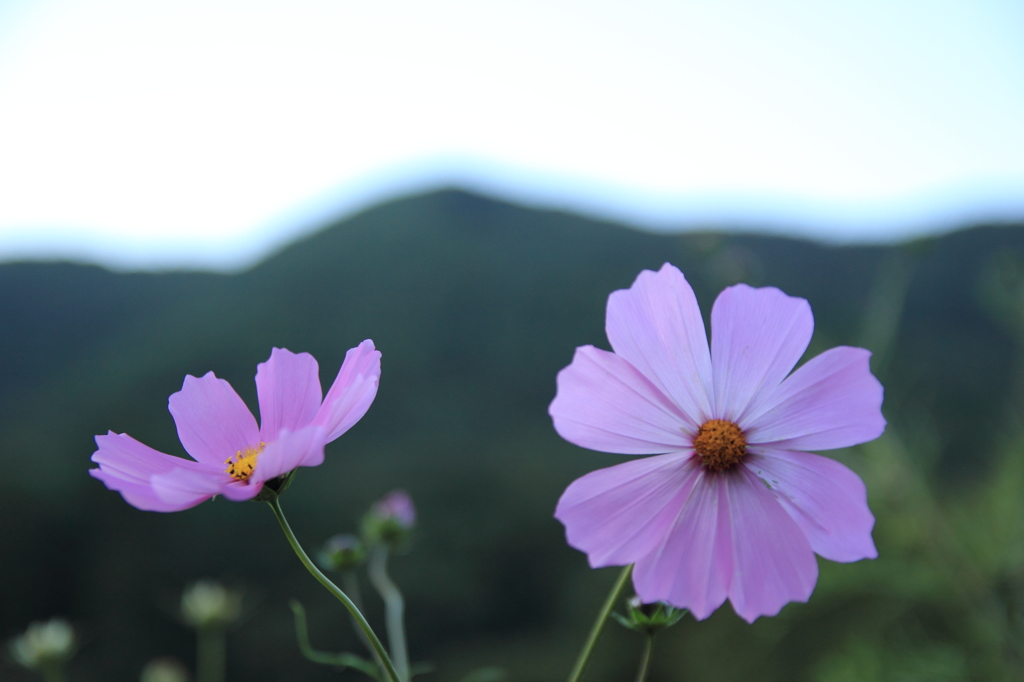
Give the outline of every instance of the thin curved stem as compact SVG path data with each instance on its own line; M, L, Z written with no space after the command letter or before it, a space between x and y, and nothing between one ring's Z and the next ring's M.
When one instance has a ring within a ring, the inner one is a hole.
M289 543L305 567L321 584L345 606L369 640L376 654L384 664L385 672L392 682L403 682L399 677L386 651L367 621L349 597L321 572L309 558L292 531L283 513L278 498L268 501Z
M388 546L381 544L372 549L368 567L368 576L375 589L379 592L385 604L387 630L389 645L396 669L403 682L409 682L409 668L407 648L404 627L404 599L399 589L391 579L387 571Z
M380 680L380 666L353 654L347 653L340 653L336 654L318 651L313 648L309 640L308 629L305 612L300 602L293 599L289 604L293 612L295 619L296 637L301 653L309 660L316 663L344 668L348 667L356 669L375 680Z
M568 682L578 682L582 675L600 635L616 602L620 599L622 593L629 579L634 565L630 564L624 568L608 595L591 630L587 640L568 678Z
M350 598L355 605L360 611L364 610L358 578L354 569L347 569L342 572L342 584L343 590ZM360 628L357 621L351 617L352 626L360 640L366 647L373 657L378 667L383 669L383 664L377 655L369 639L366 635Z
M354 569L346 569L341 572L343 589L360 611L364 610L361 594L361 589L359 584L358 575Z
M649 632L645 634L645 643L643 652L635 681L636 682L645 682L649 672L652 656L654 637L653 633Z

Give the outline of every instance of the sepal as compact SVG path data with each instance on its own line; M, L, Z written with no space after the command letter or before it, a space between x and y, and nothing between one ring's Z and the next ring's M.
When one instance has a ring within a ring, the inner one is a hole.
M251 499L261 502L270 502L278 498L290 485L295 476L297 469L293 470L265 482L260 492Z
M658 602L647 604L643 603L638 596L634 596L626 602L628 613L624 616L616 612L611 613L613 618L623 626L632 630L651 635L675 625L687 613L687 609L678 609L662 602Z

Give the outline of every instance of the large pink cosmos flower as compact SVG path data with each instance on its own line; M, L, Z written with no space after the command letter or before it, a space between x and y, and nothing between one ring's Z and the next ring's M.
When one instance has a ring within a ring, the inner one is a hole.
M605 329L614 353L587 346L578 348L571 364L558 374L556 396L549 409L557 432L570 442L594 450L631 455L656 455L593 472L573 482L560 498L555 515L566 527L568 544L586 553L592 567L635 564L632 581L639 597L646 602L665 601L704 620L728 598L739 615L750 622L762 615L775 615L787 602L808 600L818 576L815 554L844 563L878 556L870 534L874 523L861 479L839 462L804 451L845 447L872 440L884 431L881 384L870 374L868 350L840 346L821 354L789 374L808 346L814 323L808 302L772 288L730 287L721 292L712 309L710 350L695 295L679 269L666 263L659 272L642 271L631 288L610 294Z
M195 461L160 453L125 434L110 433L95 437L98 449L91 458L100 467L89 471L110 489L119 491L127 502L140 510L167 512L188 509L219 493L234 501L250 500L260 493L265 483L300 466L316 466L323 462L325 445L342 435L365 414L376 395L380 373L380 354L369 339L349 350L337 377L323 401L317 362L311 355L274 348L268 361L257 366L256 381L261 421L259 428L251 412L229 384L210 372L200 378L186 376L181 390L169 397L169 407L183 446Z

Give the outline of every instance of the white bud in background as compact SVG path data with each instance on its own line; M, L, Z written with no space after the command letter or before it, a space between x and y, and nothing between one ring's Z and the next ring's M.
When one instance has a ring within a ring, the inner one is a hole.
M189 674L185 665L175 658L167 657L160 657L152 660L146 664L141 674L140 682L189 682Z
M60 666L75 654L76 640L73 628L67 621L61 618L54 618L48 621L31 623L25 633L13 639L10 643L11 654L16 662L31 670Z
M202 579L187 587L182 594L181 609L183 618L188 625L197 629L213 627L222 627L237 620L241 612L241 593L230 590L214 580Z

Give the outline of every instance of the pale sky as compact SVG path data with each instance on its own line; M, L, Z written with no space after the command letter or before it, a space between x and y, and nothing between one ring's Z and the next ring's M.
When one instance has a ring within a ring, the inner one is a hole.
M502 1L188 0L0 0L0 259L69 257L124 268L200 267L231 270L245 266L325 220L402 193L454 183L536 205L562 207L651 227L746 225L833 241L891 240L988 218L1024 219L1024 1L839 1Z

